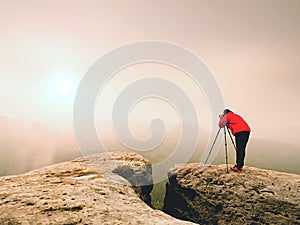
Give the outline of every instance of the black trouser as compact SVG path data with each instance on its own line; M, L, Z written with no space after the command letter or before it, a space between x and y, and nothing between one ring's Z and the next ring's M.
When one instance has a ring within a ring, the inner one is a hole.
M237 168L242 168L244 165L245 151L247 143L249 139L250 132L248 131L243 131L235 134L236 148L237 146L236 153L236 162Z

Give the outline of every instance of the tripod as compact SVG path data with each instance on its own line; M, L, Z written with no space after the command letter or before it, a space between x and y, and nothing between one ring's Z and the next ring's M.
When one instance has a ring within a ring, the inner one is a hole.
M226 172L229 173L228 164L228 156L227 145L226 130L230 137L232 143L236 151L236 147L235 145L232 137L228 127L226 126L222 129L224 129L225 148L225 152L226 168ZM217 139L221 130L221 129L220 127L215 138L212 145L207 157L204 164L206 164L209 158L214 146Z

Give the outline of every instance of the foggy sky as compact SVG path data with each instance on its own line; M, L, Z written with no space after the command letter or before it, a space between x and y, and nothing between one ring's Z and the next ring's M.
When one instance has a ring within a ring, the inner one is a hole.
M178 1L144 1L48 1L1 1L0 6L0 58L1 62L0 73L0 115L32 121L37 121L58 128L72 128L72 96L66 99L52 98L46 94L54 77L70 76L77 85L86 71L97 59L111 49L130 42L145 40L160 40L175 43L185 47L197 54L209 67L222 91L226 106L245 117L252 129L252 137L285 142L298 143L300 123L298 116L300 112L299 98L300 64L300 1L259 0L243 1L238 0L220 1L202 1L198 0Z

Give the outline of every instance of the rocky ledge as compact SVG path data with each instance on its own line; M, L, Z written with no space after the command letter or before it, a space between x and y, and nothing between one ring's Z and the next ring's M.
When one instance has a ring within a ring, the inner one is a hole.
M300 176L296 175L246 167L242 173L237 173L231 172L227 174L224 165L208 167L205 171L201 171L198 164L189 164L182 166L178 166L170 171L167 187L164 207L164 211L172 216L202 224L244 224L249 224L253 225L258 224L300 224Z
M194 223L178 220L160 211L150 208L145 202L150 203L149 195L153 186L140 187L137 180L152 179L151 174L151 167L148 161L136 154L128 153L106 153L104 154L91 156L84 158L80 158L70 162L62 163L47 167L21 175L13 176L0 177L0 224L5 225L28 224L63 224L67 225L84 224L165 224L192 224ZM124 179L120 175L127 178L129 180Z

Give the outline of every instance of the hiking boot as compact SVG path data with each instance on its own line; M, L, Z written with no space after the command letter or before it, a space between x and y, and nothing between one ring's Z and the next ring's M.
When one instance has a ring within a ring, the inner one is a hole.
M237 166L235 165L229 168L234 172L237 172L238 173L242 172L242 168L237 168Z

